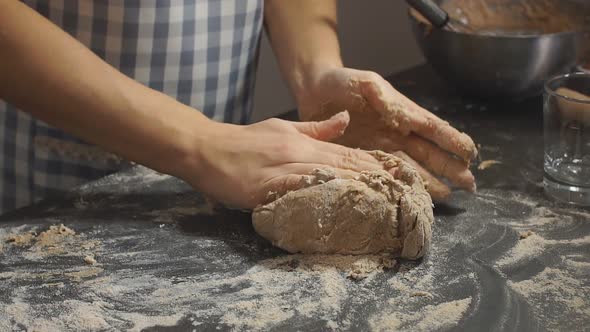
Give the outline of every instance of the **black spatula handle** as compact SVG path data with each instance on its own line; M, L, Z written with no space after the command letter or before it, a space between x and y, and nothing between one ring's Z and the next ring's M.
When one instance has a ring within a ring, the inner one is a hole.
M439 28L441 28L446 25L449 19L448 13L438 6L434 1L430 0L406 0L409 5L415 9L427 19L430 23Z

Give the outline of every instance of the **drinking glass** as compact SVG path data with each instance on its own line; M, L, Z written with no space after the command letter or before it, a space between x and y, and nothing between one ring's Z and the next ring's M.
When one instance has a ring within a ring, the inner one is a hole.
M561 201L584 206L590 206L590 74L582 73L576 73L559 76L548 80L545 85L544 104L544 187L547 194Z

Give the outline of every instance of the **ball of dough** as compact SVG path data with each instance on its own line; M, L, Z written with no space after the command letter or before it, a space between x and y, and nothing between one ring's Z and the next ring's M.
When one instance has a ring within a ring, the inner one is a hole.
M388 155L389 167L397 167L396 178L386 171L369 171L360 173L356 179L345 179L337 178L332 170L315 170L313 174L305 178L308 187L289 192L266 205L257 207L253 213L253 224L256 231L263 237L271 241L274 245L292 253L363 254L386 252L397 254L403 258L416 259L423 256L428 250L431 239L431 227L433 220L432 202L418 173L410 166L398 158Z

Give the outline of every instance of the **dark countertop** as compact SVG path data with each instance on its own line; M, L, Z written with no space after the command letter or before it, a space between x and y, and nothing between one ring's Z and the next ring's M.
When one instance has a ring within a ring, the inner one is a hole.
M475 170L479 190L476 196L456 191L449 202L435 207L434 244L428 257L418 262L401 261L394 268L370 274L366 280L348 280L346 272L299 256L290 257L254 234L248 213L231 210L210 210L201 197L179 180L139 168L116 174L86 186L63 199L44 202L0 217L0 329L97 330L262 330L494 330L521 331L556 330L583 331L590 327L590 211L557 204L544 197L542 187L541 98L520 102L489 103L462 98L445 87L426 65L393 76L390 81L403 93L471 135L480 146L481 159L502 161L484 170ZM5 241L12 234L39 233L61 223L77 232L75 236L63 235L19 247ZM96 265L86 264L82 258L91 253L96 259Z

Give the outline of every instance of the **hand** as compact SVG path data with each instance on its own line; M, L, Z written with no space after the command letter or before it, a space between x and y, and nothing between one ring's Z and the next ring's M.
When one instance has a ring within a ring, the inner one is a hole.
M281 193L303 187L302 178L317 168L333 168L338 176L344 178L353 178L359 171L384 169L383 165L374 157L364 151L326 142L340 136L348 125L350 119L347 112L342 112L325 121L319 122L292 122L276 119L271 119L247 126L239 126L216 123L208 136L207 141L198 149L199 153L196 170L186 170L192 174L182 177L206 195L222 203L239 208L252 208L266 201L270 193Z
M370 150L381 150L395 154L411 163L416 167L427 184L431 196L436 200L446 199L451 190L433 175L445 177L459 187L473 192L476 188L475 180L469 169L469 162L476 157L477 151L472 139L467 135L456 130L447 123L416 104L396 90L378 74L371 72L338 67L315 70L311 78L301 83L302 89L296 93L300 116L304 121L324 119L341 110L349 110L352 121L345 133L335 141L346 146Z

